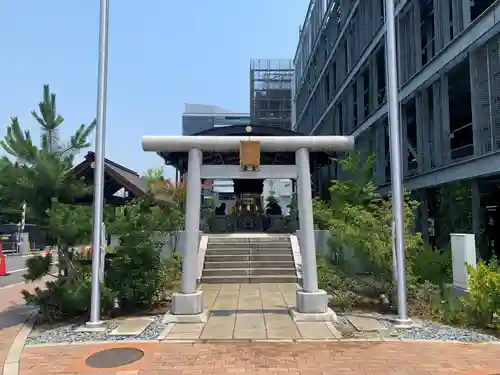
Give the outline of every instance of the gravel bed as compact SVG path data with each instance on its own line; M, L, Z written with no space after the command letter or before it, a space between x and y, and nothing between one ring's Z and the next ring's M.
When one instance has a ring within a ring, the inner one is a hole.
M74 332L81 324L62 325L54 328L34 327L27 339L26 345L51 344L59 344L84 342L93 341L111 341L134 340L155 340L167 325L162 322L164 315L152 316L153 321L140 335L132 336L112 336L108 334L118 325L112 323L108 325L107 332Z
M161 321L165 315L161 315L153 316L153 321L140 335L132 336L110 336L109 334L116 326L116 324L110 323L106 332L74 332L81 324L62 325L57 327L50 328L46 328L42 326L34 327L26 341L26 345L49 344L66 344L93 341L150 340L155 340L167 325ZM456 341L467 342L483 342L492 341L499 342L500 339L488 334L474 330L450 326L438 323L420 320L415 321L421 326L414 328L396 330L395 334L390 337L409 340L413 339L422 340ZM345 337L363 337L363 333L357 332L346 317L342 314L338 314L338 321L335 325L339 331L345 333ZM369 317L377 318L381 324L392 331L395 316L390 316L367 314L359 314Z
M398 338L403 339L433 340L450 341L475 342L480 342L493 341L498 342L500 340L494 336L471 329L455 327L437 323L429 322L419 322L420 327L416 328L398 330Z
M341 328L349 329L354 328L349 321L344 315L338 314L337 313L337 318L338 320L336 324L337 325Z
M408 329L400 329L396 330L397 334L392 337L409 340L413 339L420 340L458 341L465 342L500 342L499 338L476 330L451 326L435 322L418 319L413 320L420 326ZM393 329L394 322L397 317L392 315L372 314L359 314L369 317L377 318L380 324L389 329ZM337 325L340 330L352 330L352 326L346 317L342 314L338 314L338 321ZM362 336L362 333L355 336Z

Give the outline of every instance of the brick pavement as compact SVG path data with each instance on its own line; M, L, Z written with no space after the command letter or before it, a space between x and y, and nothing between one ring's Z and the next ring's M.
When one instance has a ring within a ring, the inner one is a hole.
M500 373L500 345L490 344L471 344L388 341L384 342L354 341L320 342L251 342L242 340L188 343L180 343L174 340L160 343L126 343L33 347L25 348L21 356L19 375L92 375L153 375L168 374L172 375L250 374L269 375L273 374L306 375L334 374L345 375L375 375L379 374L412 375L462 374L481 375ZM24 318L18 313L23 311L20 292L25 286L20 285L7 289L0 290L0 325L2 333L0 337L0 353L3 363ZM85 364L86 357L96 352L114 347L133 347L141 349L145 352L144 358L134 364L113 369L90 369ZM234 306L217 306L229 308Z
M38 285L43 285L44 281L37 283L23 284L17 284L1 288L0 291L0 371L3 371L3 366L7 357L10 348L23 324L32 312L32 308L25 305L21 292L24 289L31 291Z
M305 343L247 342L178 344L180 343L140 344L104 344L88 346L66 346L26 348L21 358L20 375L75 375L79 374L120 375L191 375L198 374L209 375L213 374L308 375L334 374L343 375L380 375L384 374L403 375L469 374L480 375L500 373L500 345L488 344L473 344L405 342L382 342L311 342ZM97 370L86 367L84 362L88 355L101 350L119 346L141 348L145 353L144 358L134 364L115 369Z

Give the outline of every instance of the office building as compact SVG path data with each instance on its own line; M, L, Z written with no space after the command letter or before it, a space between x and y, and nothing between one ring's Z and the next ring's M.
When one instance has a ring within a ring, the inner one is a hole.
M247 113L238 113L212 105L194 104L185 104L185 109L182 115L182 135L191 135L216 127L235 125L245 125L250 124L250 115Z
M191 104L186 103L184 111L182 115L182 135L193 135L197 133L217 127L236 125L249 125L251 121L249 113L238 113L213 105ZM228 186L227 182L218 180L214 181L206 181L207 184L214 184L205 190L205 196L211 196L218 192L223 192L232 191L232 186Z
M500 2L491 0L396 0L399 90L404 178L405 187L422 202L419 222L424 238L429 236L425 222L436 219L436 231L444 231L445 221L451 222L451 230L473 231L477 237L484 237L488 223L500 223L498 181L500 166L500 17ZM300 39L294 61L294 129L302 133L314 135L342 134L356 136L356 149L367 155L376 153L374 179L386 196L390 189L389 135L387 122L384 0L311 0L300 34ZM457 188L444 199L443 191L461 181L467 192L461 195L468 208L456 213L458 203L450 204L446 216L443 202L457 197ZM314 177L317 193L324 193L329 179L341 177L337 165L316 172ZM448 217L438 223L439 215Z
M250 61L250 112L252 124L259 125L280 127L287 129L291 129L292 119L292 92L293 70L293 64L292 60L281 60L257 59Z

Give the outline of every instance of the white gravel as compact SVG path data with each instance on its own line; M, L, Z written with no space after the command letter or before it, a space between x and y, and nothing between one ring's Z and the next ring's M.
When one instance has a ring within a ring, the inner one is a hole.
M110 323L105 332L75 332L75 330L82 325L79 324L64 325L52 328L34 327L26 341L26 345L69 343L73 343L93 341L111 341L134 340L155 340L167 325L161 321L165 315L152 316L153 320L149 326L139 335L133 336L120 336L108 335L116 326L116 324Z
M421 322L419 328L402 329L398 330L398 338L403 339L433 340L448 341L477 342L500 341L499 339L494 336L490 335L471 329L455 327L437 323L429 322Z
M63 325L52 328L34 327L27 340L26 345L51 344L66 344L93 341L149 340L156 340L165 328L166 324L162 322L164 314L153 316L153 321L140 335L132 336L112 336L108 334L116 327L116 324L110 323L106 332L75 332L76 328L80 327L80 324ZM439 323L417 320L419 327L416 328L396 330L390 337L408 340L414 339L421 340L456 341L467 342L481 342L500 341L498 338L475 330L449 326ZM355 331L350 323L344 315L338 313L338 319L337 328L341 331ZM378 319L381 324L390 329L392 329L395 317L375 314L365 314ZM356 336L363 336L357 333Z
M497 337L473 329L467 328L455 327L435 322L431 322L419 319L414 320L419 326L414 328L406 329L398 329L393 337L408 340L426 340L449 341L474 342L496 342L500 341ZM364 314L378 319L381 324L388 328L393 327L396 316L386 316L379 314ZM344 329L351 330L354 329L347 318L341 314L338 314L339 321L338 323L340 330Z

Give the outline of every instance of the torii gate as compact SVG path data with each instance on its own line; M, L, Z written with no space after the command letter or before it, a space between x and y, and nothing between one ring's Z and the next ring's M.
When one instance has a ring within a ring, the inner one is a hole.
M171 313L174 320L186 322L205 322L208 316L204 310L202 291L197 289L197 276L199 236L190 234L198 233L200 225L201 178L235 178L244 179L288 178L297 180L297 195L299 222L302 237L301 244L303 286L296 291L296 309L291 312L296 321L331 321L336 319L335 314L328 307L328 296L325 291L318 289L316 262L316 257L309 155L309 151L333 151L342 152L354 150L354 137L346 136L251 136L252 127L247 127L248 136L142 136L142 146L144 151L157 152L188 152L188 169L186 185L185 225L186 241L180 291L173 295ZM240 166L223 166L203 165L203 152L237 152L240 151ZM260 165L260 151L267 152L295 152L295 165Z

